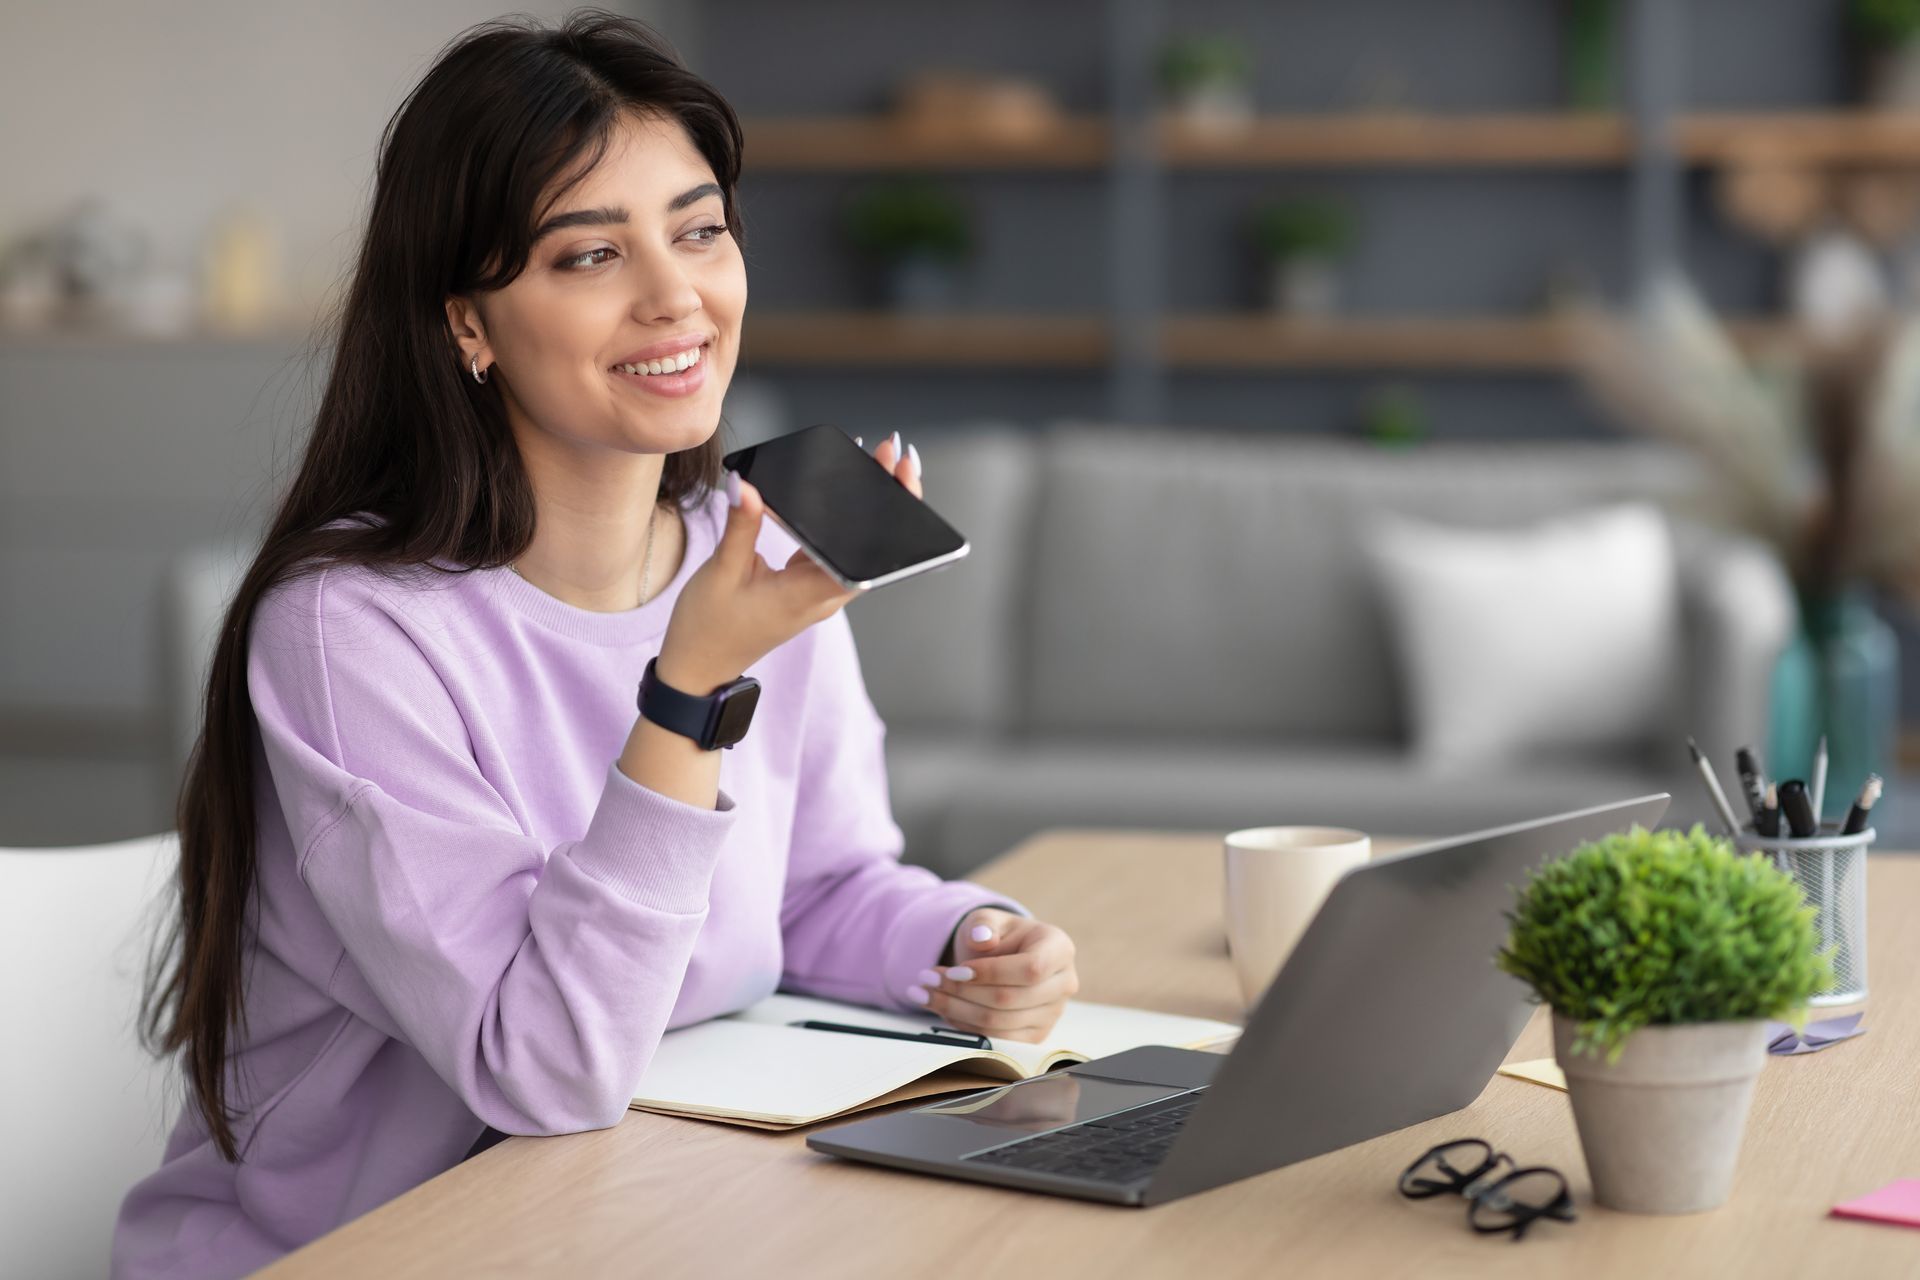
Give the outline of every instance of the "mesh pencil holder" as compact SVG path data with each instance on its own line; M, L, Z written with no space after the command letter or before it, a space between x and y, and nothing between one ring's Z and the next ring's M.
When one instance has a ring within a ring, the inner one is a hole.
M1839 822L1823 822L1818 835L1801 838L1759 836L1746 824L1736 837L1739 849L1769 855L1779 869L1791 875L1817 913L1815 920L1820 950L1836 943L1834 985L1808 1000L1815 1007L1864 1001L1867 992L1867 851L1876 836L1871 827L1852 835L1841 834Z

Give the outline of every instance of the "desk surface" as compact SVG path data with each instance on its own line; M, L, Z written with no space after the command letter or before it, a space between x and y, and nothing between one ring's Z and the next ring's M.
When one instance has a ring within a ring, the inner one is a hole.
M1717 1211L1669 1218L1618 1214L1595 1207L1565 1094L1498 1075L1466 1110L1150 1210L1109 1206L864 1166L809 1151L803 1139L846 1120L780 1133L631 1111L616 1128L555 1138L512 1138L299 1250L266 1273L274 1277L499 1275L1007 1275L1176 1274L1175 1267L1211 1276L1344 1275L1379 1277L1594 1275L1913 1275L1920 1272L1920 1233L1826 1217L1829 1207L1901 1177L1920 1177L1920 1114L1913 1073L1920 1056L1920 932L1904 925L1920 914L1920 858L1880 854L1870 860L1870 1032L1819 1054L1769 1058L1758 1084L1731 1200ZM1084 999L1243 1022L1220 922L1221 864L1218 835L1077 831L1042 834L969 877L1015 896L1075 937ZM1517 1245L1467 1229L1464 1200L1407 1202L1394 1191L1398 1172L1429 1145L1460 1136L1483 1136L1522 1160L1562 1168L1577 1198L1578 1223L1542 1223ZM1544 1008L1522 1033L1512 1060L1552 1055ZM1376 854L1408 844L1376 839Z

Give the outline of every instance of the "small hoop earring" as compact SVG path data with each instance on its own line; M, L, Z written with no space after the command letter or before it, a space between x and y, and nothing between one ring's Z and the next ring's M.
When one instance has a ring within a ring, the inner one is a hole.
M477 363L477 352L470 360L470 368L474 379L476 383L484 384L487 380L487 373L480 370Z

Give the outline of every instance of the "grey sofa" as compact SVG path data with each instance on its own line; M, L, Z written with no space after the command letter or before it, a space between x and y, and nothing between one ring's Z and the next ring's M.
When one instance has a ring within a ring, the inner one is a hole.
M1537 763L1503 773L1435 770L1413 763L1386 621L1357 539L1368 512L1389 509L1464 523L1518 522L1614 497L1649 495L1684 513L1699 476L1687 457L1642 443L1445 445L1400 451L1313 437L1233 435L1060 421L1037 431L995 422L912 435L924 458L928 501L970 537L972 552L955 565L882 589L847 606L870 694L887 727L888 787L910 861L959 877L1041 829L1064 825L1222 830L1283 822L1344 825L1379 833L1450 834L1658 790L1673 792L1669 823L1710 819L1683 743L1690 732L1725 765L1739 743L1763 743L1770 671L1794 624L1793 598L1778 564L1764 548L1676 517L1688 651L1686 695L1657 734L1657 753ZM175 769L191 746L210 643L245 549L228 546L182 558L163 592L162 673Z
M1794 624L1794 602L1782 570L1767 549L1691 517L1701 475L1688 457L1647 442L1437 445L1398 451L1334 439L1164 430L1067 421L1033 432L998 423L917 435L930 503L970 536L972 553L956 565L879 590L847 607L872 699L887 724L888 783L910 860L957 877L1048 826L1140 826L1216 831L1282 822L1345 825L1380 833L1451 834L1658 790L1674 794L1666 824L1712 820L1684 743L1689 733L1718 758L1727 781L1734 747L1764 741L1770 671ZM1669 510L1678 554L1686 645L1684 693L1646 752L1534 763L1498 774L1420 767L1413 762L1387 622L1357 535L1369 511L1388 509L1460 523L1501 524L1627 496L1651 496Z

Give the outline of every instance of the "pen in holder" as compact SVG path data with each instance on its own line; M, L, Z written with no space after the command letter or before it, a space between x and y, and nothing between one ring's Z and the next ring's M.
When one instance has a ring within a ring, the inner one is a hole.
M1871 826L1855 834L1842 834L1840 822L1823 822L1818 835L1797 838L1790 836L1767 837L1756 834L1751 823L1743 825L1735 838L1742 851L1768 854L1779 868L1793 877L1817 912L1815 920L1821 950L1838 943L1834 959L1835 985L1808 1000L1813 1007L1846 1004L1864 1000L1867 994L1867 850L1876 837Z

